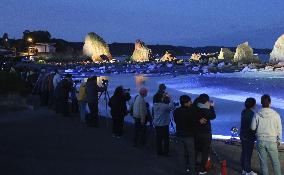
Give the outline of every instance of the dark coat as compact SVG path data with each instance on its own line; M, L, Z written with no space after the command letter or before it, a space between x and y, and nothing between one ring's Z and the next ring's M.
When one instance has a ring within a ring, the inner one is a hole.
M102 92L106 90L106 88L102 87L100 87L98 86L96 81L90 81L86 83L86 95L87 93L86 99L88 103L93 103L98 104L98 99L99 101L98 97L99 99L98 94L100 92Z
M113 118L122 118L126 116L128 112L127 110L126 101L127 101L126 97L122 95L123 96L112 96L110 99L108 104L111 109L111 114Z
M216 116L215 112L214 107L210 107L210 109L202 108L198 108L200 107L195 106L194 112L196 116L198 121L203 118L205 118L207 121L207 123L203 124L201 124L198 122L197 132L199 133L206 134L212 134L211 124L211 120L215 119L216 117Z
M195 137L197 125L198 125L196 116L194 114L193 108L191 107L180 107L176 109L173 114L175 123L176 123L176 132L177 136L182 137Z
M56 89L56 95L58 98L59 99L63 101L68 101L69 97L69 92L71 92L72 88L72 82L71 82L66 79L62 79L64 80L61 80L57 86L59 86Z
M255 131L251 130L251 123L254 116L254 112L250 109L244 109L241 114L241 121L240 138L243 140L254 141L256 140Z

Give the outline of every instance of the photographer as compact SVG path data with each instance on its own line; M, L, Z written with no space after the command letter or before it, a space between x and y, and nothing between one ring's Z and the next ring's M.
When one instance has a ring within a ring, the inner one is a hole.
M86 85L86 95L87 93L86 99L88 104L89 110L90 108L91 117L89 120L89 125L91 126L98 127L98 103L99 99L98 98L98 94L99 92L103 92L107 90L107 88L106 86L102 87L99 87L97 84L97 76L93 76L89 78L88 79Z
M156 144L157 154L159 155L168 156L169 152L169 133L170 115L170 111L174 109L174 106L172 102L170 97L165 93L163 94L156 94L156 101L153 105L154 111L153 123L155 127L156 131Z
M118 86L115 90L114 94L113 95L110 99L108 104L111 109L111 114L113 122L113 129L112 134L113 132L113 137L119 138L121 137L123 133L123 129L124 117L128 114L126 102L130 100L131 98L129 91L131 89L123 89L123 86Z
M156 94L154 95L153 100L153 104L158 102L159 95L164 95L166 92L166 88L165 84L159 84L159 88Z
M195 114L197 118L198 122L197 128L196 143L196 156L198 152L201 152L201 161L200 170L199 174L206 174L206 168L205 168L209 155L212 137L211 123L210 120L212 120L216 118L216 116L214 108L214 104L213 102L209 100L209 96L206 94L200 94L198 98L194 101Z
M67 74L64 79L61 80L57 86L56 89L57 102L59 111L63 116L70 116L69 105L68 103L69 99L69 93L71 92L72 88L72 76L71 74Z
M187 95L184 95L180 96L180 102L181 106L175 110L173 114L175 123L176 123L176 134L180 141L184 150L183 154L180 156L182 159L181 163L182 167L182 171L189 172L189 174L194 175L195 173L195 162L196 164L195 155L195 139L197 123L197 120L194 114L194 112L192 106L191 98Z

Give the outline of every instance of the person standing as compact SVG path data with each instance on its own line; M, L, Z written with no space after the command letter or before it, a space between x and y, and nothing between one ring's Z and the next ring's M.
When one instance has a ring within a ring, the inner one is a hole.
M135 97L133 104L133 116L135 124L134 141L134 147L137 147L141 142L141 145L145 145L146 141L146 117L147 113L146 102L144 98L147 96L148 90L144 87L142 87L139 91L139 95Z
M270 108L271 106L271 99L269 95L265 94L261 98L262 109L256 113L257 114L253 117L251 125L251 129L256 131L257 147L258 154L260 162L261 171L263 175L268 175L267 154L268 153L271 159L273 167L274 173L274 175L281 175L281 170L278 152L277 146L278 148L281 144L282 134L282 128L280 115L274 110Z
M184 170L191 175L195 175L195 162L196 164L195 155L195 137L196 133L197 121L195 116L191 104L192 106L191 98L187 95L183 95L181 96L180 97L180 107L176 109L175 110L173 114L175 123L176 123L176 134L180 141L181 141L183 149L184 149L183 153L180 157L182 158L182 170Z
M80 117L80 119L81 123L85 123L86 121L86 104L87 106L86 97L86 82L82 82L79 88L79 91L78 98L77 98L79 103Z
M61 80L61 75L60 75L58 70L56 68L55 73L55 74L53 78L53 87L55 90L57 86Z
M164 84L159 84L159 88L157 92L153 97L153 104L157 102L157 99L159 95L163 95L162 96L166 93L166 85Z
M155 126L156 134L156 147L157 155L169 156L169 133L170 115L170 111L174 109L174 106L169 96L167 96L164 94L157 94L156 97L156 101L153 105L154 112L153 119L153 125Z
M86 85L86 92L87 96L86 97L88 105L91 115L91 117L89 121L89 125L91 126L98 127L98 101L99 101L98 97L98 93L106 91L106 87L99 87L97 84L97 76L93 76L89 78L88 79Z
M252 120L254 116L254 111L256 104L256 100L253 98L247 98L245 102L245 108L241 113L241 121L240 136L242 148L241 156L240 160L242 169L242 174L245 175L257 175L256 173L252 171L251 166L251 159L254 147L254 143L256 139L255 136L255 131L251 130L251 126Z
M115 90L115 91L113 95L110 99L108 104L111 109L111 114L113 123L113 127L112 134L113 132L113 137L119 138L121 137L123 133L123 129L124 117L128 114L126 102L130 100L130 94L125 92L123 88L123 86L118 86Z
M69 103L69 93L71 92L73 84L72 80L72 76L71 74L67 74L63 80L57 85L58 90L57 94L58 96L59 108L58 108L62 115L65 116L69 117L70 116Z
M210 100L208 95L206 94L200 94L198 98L194 101L195 107L195 114L197 118L198 122L197 128L196 143L195 141L196 147L196 156L200 151L201 155L201 160L199 174L207 174L206 168L206 164L209 157L210 149L212 138L211 120L212 120L216 118L216 116L214 108L214 103Z

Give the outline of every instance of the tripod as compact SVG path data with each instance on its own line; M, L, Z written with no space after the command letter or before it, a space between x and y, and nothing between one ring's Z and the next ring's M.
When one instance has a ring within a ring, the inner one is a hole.
M107 89L103 91L102 91L99 96L99 101L102 95L104 95L105 106L106 116L107 118L108 116L108 104L109 100L110 96L109 98L109 94L107 90ZM106 119L106 125L108 129L108 119Z

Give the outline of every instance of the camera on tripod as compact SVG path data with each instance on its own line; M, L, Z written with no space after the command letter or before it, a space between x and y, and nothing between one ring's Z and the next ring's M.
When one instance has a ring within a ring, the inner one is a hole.
M128 89L123 89L123 92L126 93L130 93L130 88L126 88Z
M109 80L107 79L102 79L102 85L103 87L107 87L109 83Z

